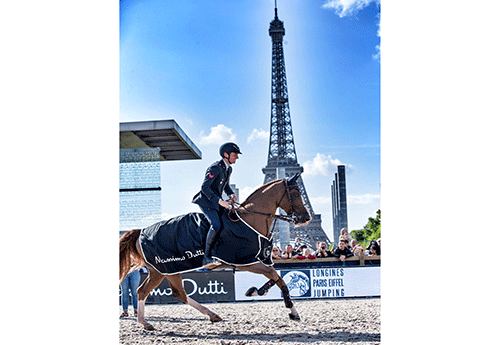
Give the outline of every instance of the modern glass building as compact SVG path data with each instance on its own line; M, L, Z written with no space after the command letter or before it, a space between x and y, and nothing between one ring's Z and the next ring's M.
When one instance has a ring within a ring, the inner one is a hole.
M348 228L347 205L346 179L345 176L345 165L339 165L337 174L335 172L335 178L331 187L332 195L332 204L333 226L333 242L337 245L340 236L341 228Z
M120 232L135 229L140 229L153 224L161 220L161 185L159 148L140 148L138 149L124 149L120 150L120 194L119 198L120 206L120 215L119 222Z

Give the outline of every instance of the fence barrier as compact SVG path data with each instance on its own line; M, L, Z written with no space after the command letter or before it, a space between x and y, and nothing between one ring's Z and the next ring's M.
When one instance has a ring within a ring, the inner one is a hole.
M380 256L360 257L349 257L343 262L337 258L293 259L274 260L274 267L287 284L292 299L327 298L360 297L380 296ZM202 270L182 274L184 288L188 296L201 303L212 302L227 302L261 300L282 300L280 288L272 287L266 296L245 297L245 293L251 286L260 287L269 280L262 275L229 269L216 271ZM182 303L173 297L168 281L164 279L159 286L152 291L146 300L146 304L159 304ZM141 283L147 277L147 273L141 273Z

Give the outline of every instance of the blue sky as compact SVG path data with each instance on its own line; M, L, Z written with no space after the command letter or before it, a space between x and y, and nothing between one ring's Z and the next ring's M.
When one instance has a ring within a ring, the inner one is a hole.
M199 190L206 167L218 158L218 148L224 141L236 141L243 152L235 166L231 181L238 186L241 200L262 183L264 176L261 170L267 163L270 120L271 56L271 39L268 34L269 24L274 18L274 0L246 1L120 1L120 122L174 119L203 153L203 160L162 163L162 205L164 218L192 211L200 211L190 202L193 195ZM380 206L380 39L379 35L380 3L372 1L280 0L278 4L278 15L285 25L284 49L291 117L298 161L304 168L303 179L315 213L321 213L325 231L332 239L331 186L338 163L347 166L348 220L350 230L362 228Z

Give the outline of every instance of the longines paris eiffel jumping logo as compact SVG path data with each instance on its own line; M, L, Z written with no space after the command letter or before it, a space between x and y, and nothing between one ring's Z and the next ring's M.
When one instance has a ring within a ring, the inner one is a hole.
M292 297L311 297L311 283L310 274L309 270L290 270L288 271L281 271L282 278L286 283Z

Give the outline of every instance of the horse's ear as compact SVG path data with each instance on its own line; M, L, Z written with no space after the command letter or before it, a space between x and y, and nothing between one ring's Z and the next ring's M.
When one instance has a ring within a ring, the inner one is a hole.
M294 174L294 176L288 179L288 181L289 185L293 185L296 184L297 178L300 176L299 173L295 173L297 174Z

